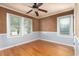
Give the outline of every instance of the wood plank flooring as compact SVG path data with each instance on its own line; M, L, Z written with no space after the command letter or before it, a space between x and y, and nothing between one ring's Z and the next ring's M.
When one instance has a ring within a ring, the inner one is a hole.
M69 46L61 45L60 44L47 42L47 41L38 40L27 44L20 45L12 48L1 51L0 52L0 56L73 56L74 54L74 48Z

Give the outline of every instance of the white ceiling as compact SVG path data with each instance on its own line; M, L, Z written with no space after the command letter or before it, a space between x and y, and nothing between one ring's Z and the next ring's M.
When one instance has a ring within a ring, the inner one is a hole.
M39 12L39 16L37 17L33 11L31 13L27 14L25 13L28 12L30 9L31 11L31 8L27 6L32 6L34 4L32 3L0 3L0 6L13 10L14 10L21 13L28 15L32 17L39 18L37 19L49 16L57 13L70 10L74 8L74 4L72 3L45 3L41 6L39 7L42 9L44 9L48 11L49 12L45 13L40 11L37 12Z

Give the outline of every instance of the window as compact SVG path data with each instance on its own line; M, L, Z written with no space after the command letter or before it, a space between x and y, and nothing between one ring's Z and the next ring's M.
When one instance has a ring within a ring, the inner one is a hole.
M27 18L23 18L22 25L22 35L25 35L31 32L32 30L32 20L31 20Z
M70 36L73 35L73 15L65 15L67 16L62 16L57 18L57 29L58 35Z
M20 36L25 35L31 32L32 30L32 20L28 18L26 18L19 16L7 13L7 32L8 36Z

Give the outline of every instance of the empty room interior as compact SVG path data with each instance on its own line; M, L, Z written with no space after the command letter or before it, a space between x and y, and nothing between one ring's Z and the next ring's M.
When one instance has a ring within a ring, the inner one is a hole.
M72 56L79 55L79 49L78 45L79 39L78 41L79 30L78 15L77 17L79 11L77 10L79 10L78 6L79 6L78 4L70 3L0 3L0 56Z

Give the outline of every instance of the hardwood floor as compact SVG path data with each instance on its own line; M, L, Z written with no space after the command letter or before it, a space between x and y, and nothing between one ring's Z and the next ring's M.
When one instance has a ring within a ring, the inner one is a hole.
M54 43L47 42L47 41L38 40L27 44L26 44L18 46L8 49L1 51L0 52L0 56L73 56L74 54L74 48L69 46L62 45Z

